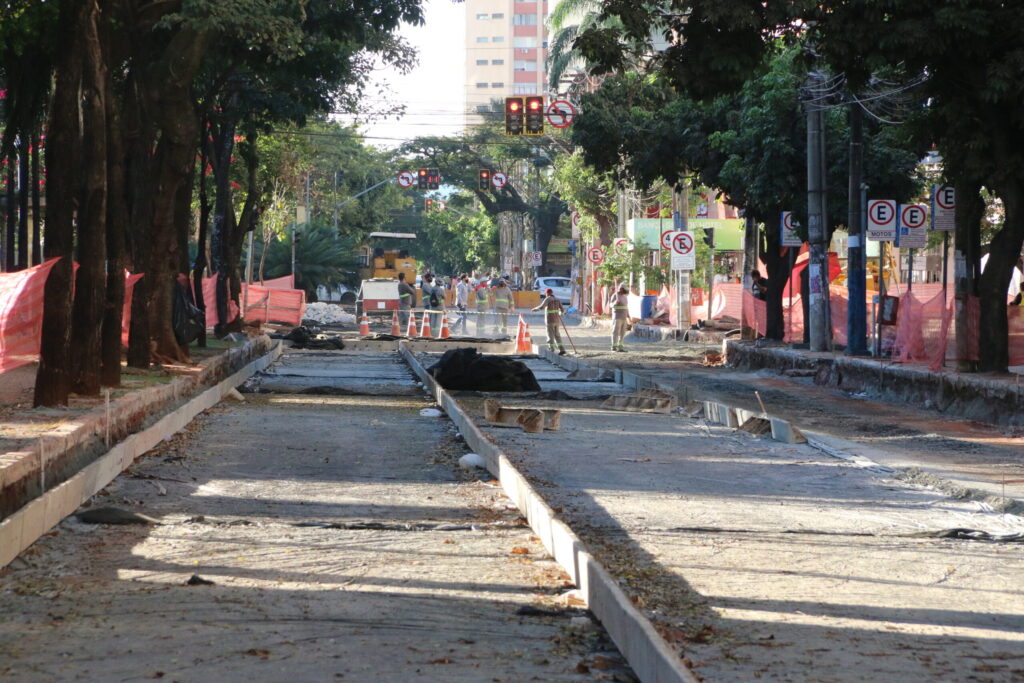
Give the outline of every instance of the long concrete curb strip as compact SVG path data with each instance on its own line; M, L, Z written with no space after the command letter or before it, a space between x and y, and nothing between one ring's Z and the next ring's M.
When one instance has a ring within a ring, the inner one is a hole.
M253 361L144 430L127 437L104 455L67 480L33 500L0 523L0 568L4 567L40 537L73 512L86 500L110 483L140 455L151 449L162 440L187 426L198 414L220 402L224 396L254 374L264 369L279 357L283 346L278 342L269 353Z
M542 498L495 444L489 441L453 397L428 374L414 354L402 342L400 353L427 389L460 430L468 445L487 462L488 469L498 479L507 495L515 502L547 549L582 591L590 609L602 623L639 678L646 683L697 682L697 678L685 667L680 658L656 631L651 623L636 609L611 575L587 551L583 543Z

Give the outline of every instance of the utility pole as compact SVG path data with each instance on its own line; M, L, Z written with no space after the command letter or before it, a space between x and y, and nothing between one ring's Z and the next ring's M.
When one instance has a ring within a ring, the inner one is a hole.
M808 269L810 351L828 351L830 323L828 317L828 279L826 211L824 173L824 151L823 110L820 104L812 100L807 106L808 228L808 238L810 249ZM811 84L821 82L819 77L811 75Z
M677 328L680 335L691 327L691 300L690 273L686 271L677 271L676 291L677 315ZM673 186L673 231L685 231L687 227L689 186L686 179L681 179Z
M745 221L743 267L741 281L748 289L751 284L750 272L758 267L758 224L748 210L745 214ZM744 340L756 340L756 329L748 324L748 320L744 319L741 323L741 335ZM746 294L743 299L746 300Z
M866 237L863 222L862 192L866 189L863 185L863 114L860 103L855 101L849 104L850 146L850 159L848 193L848 229L849 233L848 250L848 271L847 284L849 294L847 324L847 340L846 355L863 355L867 354L866 339L867 332L866 299Z

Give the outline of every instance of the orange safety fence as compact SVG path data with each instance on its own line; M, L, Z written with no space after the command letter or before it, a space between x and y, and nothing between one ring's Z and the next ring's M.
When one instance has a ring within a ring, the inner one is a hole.
M295 288L294 274L290 274L282 277L260 281L258 282L255 281L251 284L269 289L285 289L294 290Z
M711 312L709 318L714 319L729 317L740 322L743 315L743 285L736 283L723 283L713 287Z
M122 310L122 322L121 341L122 345L127 346L129 342L129 336L133 293L135 285L145 274L132 274L126 272L125 279L125 289L124 300Z
M45 283L52 268L60 259L53 258L40 265L24 270L11 273L0 273L0 373L37 361L40 349ZM122 315L122 344L128 344L128 331L130 327L131 307L134 286L144 275L126 273L126 284Z
M39 352L43 314L43 302L45 283L50 271L59 259L53 258L44 263L22 271L0 274L0 373L37 360Z
M799 296L794 296L790 303L790 298L783 299L783 341L788 343L795 342L802 342L804 334L804 325L802 301ZM759 335L765 335L767 330L767 302L757 298L748 290L743 290L743 304L742 319L745 325L756 330Z
M263 285L241 283L242 316L245 320L300 325L306 309L305 290L286 288L291 281L291 275L285 277L264 281ZM203 278L203 291L206 308L206 324L208 328L213 328L217 322L216 301L216 277ZM229 299L229 307L228 322L235 320L241 311L234 301Z
M205 322L207 329L211 329L215 327L218 322L218 318L216 304L216 290L217 276L202 279L202 285L203 301L205 309ZM228 300L228 316L225 324L232 322L239 316L239 309L237 304L230 298Z
M305 291L300 289L269 288L260 286L242 284L242 295L244 303L244 318L249 321L275 322L296 325L301 324L306 308Z

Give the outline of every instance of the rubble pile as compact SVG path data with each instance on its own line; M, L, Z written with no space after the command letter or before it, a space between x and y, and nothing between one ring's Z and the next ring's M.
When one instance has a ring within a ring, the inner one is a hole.
M305 314L303 320L307 320L322 324L356 324L357 320L355 315L345 311L340 305L322 302L314 302L307 304Z

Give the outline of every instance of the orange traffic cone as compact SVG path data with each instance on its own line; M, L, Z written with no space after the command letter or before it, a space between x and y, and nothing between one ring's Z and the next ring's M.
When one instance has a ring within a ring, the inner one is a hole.
M533 353L532 339L530 333L529 324L525 322L524 341L524 353Z
M415 313L410 310L409 313L406 335L410 339L416 337L416 332Z
M368 322L368 315L364 312L360 319L359 334L361 336L368 336L370 333Z
M448 322L448 318L447 313L442 313L442 326L440 334L440 339L445 339L450 338L450 334Z
M393 319L392 324L391 335L396 337L401 335L399 324L398 312L396 309L393 314Z
M432 337L429 319L429 313L426 311L424 311L423 316L422 323L420 331L420 337L428 338Z
M529 351L525 350L525 343L526 325L521 314L520 314L517 326L516 341L516 353L528 353Z

